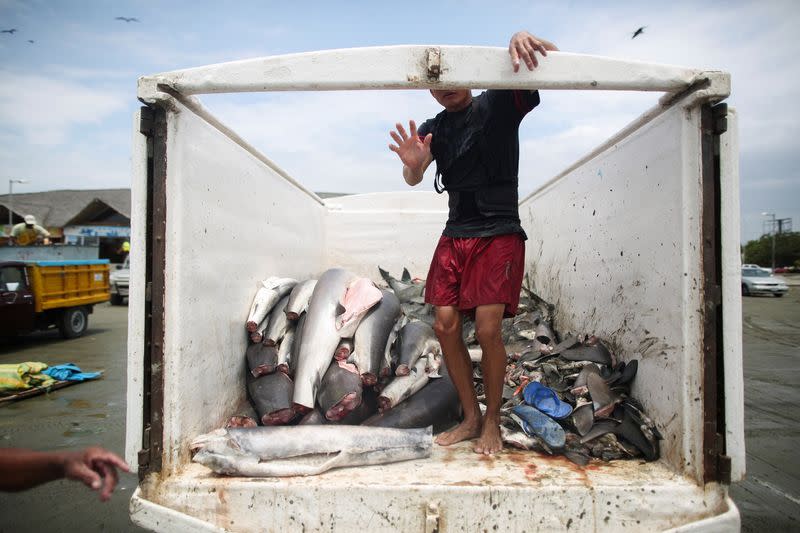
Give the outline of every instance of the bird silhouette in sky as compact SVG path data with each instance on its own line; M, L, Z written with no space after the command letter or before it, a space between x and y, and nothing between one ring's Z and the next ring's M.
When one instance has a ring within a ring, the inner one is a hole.
M33 44L36 42L33 40L28 40L27 42L31 44Z
M134 22L140 22L137 18L133 17L124 17L120 16L115 18L115 20L119 20L123 21L127 23Z
M17 30L14 28L10 29L0 31L0 33L6 33L11 34L13 35Z
M644 27L640 27L634 32L633 33L631 39L633 39L640 35L644 33L644 29L648 26L642 26Z

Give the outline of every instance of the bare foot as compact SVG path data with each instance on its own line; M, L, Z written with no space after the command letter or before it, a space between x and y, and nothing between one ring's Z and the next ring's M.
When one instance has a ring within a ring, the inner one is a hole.
M442 446L447 446L466 440L470 440L480 435L481 423L480 417L473 420L465 420L453 429L449 431L441 433L436 437L435 442Z
M474 447L474 451L479 454L492 455L502 450L503 446L499 425L499 420L484 420L483 427L480 436Z

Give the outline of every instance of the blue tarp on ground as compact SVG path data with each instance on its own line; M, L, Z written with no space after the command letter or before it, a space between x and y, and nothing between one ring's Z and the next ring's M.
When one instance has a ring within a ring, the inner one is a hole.
M58 380L65 381L82 381L99 377L102 373L98 372L83 373L79 367L72 363L68 363L60 365L52 366L42 372Z

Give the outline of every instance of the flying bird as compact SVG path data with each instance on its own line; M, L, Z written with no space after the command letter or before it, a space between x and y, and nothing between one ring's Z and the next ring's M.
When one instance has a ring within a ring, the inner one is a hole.
M648 26L642 26L644 27L639 27L632 35L631 39L633 39L640 35L644 33L644 29Z
M14 34L17 30L14 28L10 29L0 31L0 33L3 33Z
M124 21L127 23L134 22L140 22L137 18L133 17L125 17L119 16L121 17L116 17L115 20L119 20Z
M35 41L33 40L28 40L27 42L31 44L35 43Z

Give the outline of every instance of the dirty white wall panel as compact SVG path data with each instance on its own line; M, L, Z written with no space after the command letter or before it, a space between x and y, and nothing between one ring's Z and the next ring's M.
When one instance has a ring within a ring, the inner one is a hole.
M164 469L179 467L179 454L188 455L187 442L198 434L220 425L245 396L242 378L246 340L244 325L259 280L272 276L304 278L316 273L323 261L325 207L218 129L176 101L177 112L168 112L167 153L167 194L164 403Z
M389 192L379 192L338 196L326 199L324 204L331 210L373 210L378 211L405 210L434 211L447 213L447 193L439 194L433 191L414 190L410 187L406 187L402 182L398 168L397 185L400 190Z
M327 218L327 248L326 267L343 266L360 275L382 282L379 272L379 266L398 278L406 267L413 277L426 278L432 255L447 219L447 196L427 191L406 191L390 193L374 193L333 198L326 201L329 211Z
M702 467L700 389L701 324L700 216L699 119L696 109L690 113L677 105L537 192L520 205L520 215L529 238L526 253L526 268L534 290L557 307L556 328L563 333L592 333L608 341L614 353L623 360L639 359L639 369L633 392L665 436L661 446L662 457L677 470L699 478Z
M701 78L719 75L685 67L563 52L550 52L533 73L524 67L516 74L511 67L507 47L498 47L405 45L331 50L250 59L163 73L139 79L139 96L146 99L158 91L157 84L163 84L185 95L206 93L296 90L340 90L386 88L396 89L465 87L614 90L679 91ZM429 79L429 68L432 64L440 72L438 79Z
M730 504L720 486L699 487L690 478L673 473L663 462L616 461L579 469L562 457L550 457L529 451L507 450L492 459L476 455L468 442L447 448L434 446L432 458L383 465L333 470L317 476L259 479L208 475L206 468L193 463L179 474L141 492L144 498L226 531L250 532L271 531L320 531L381 533L435 531L443 533L483 531L519 532L524 531L660 531L726 513Z
M745 476L744 404L742 348L742 316L741 285L739 168L738 119L736 112L733 108L728 108L727 132L721 135L720 144L721 188L721 225L723 338L725 394L726 442L726 454L731 457L731 481L739 481Z
M130 279L128 313L128 345L127 374L125 459L134 472L138 466L138 451L142 449L143 413L143 380L145 302L145 284L146 256L142 251L146 249L147 163L147 137L140 133L141 112L137 111L134 115L132 133L131 174L131 248L139 253L130 253Z

